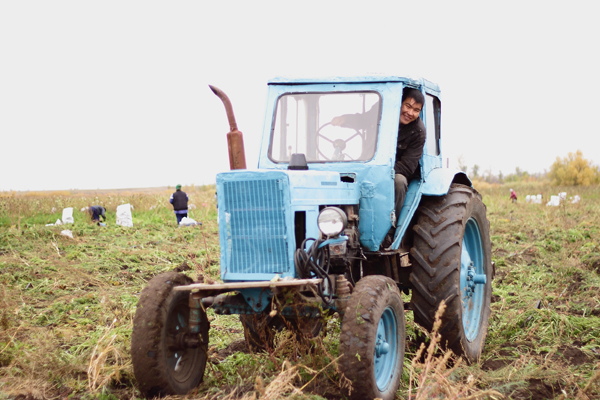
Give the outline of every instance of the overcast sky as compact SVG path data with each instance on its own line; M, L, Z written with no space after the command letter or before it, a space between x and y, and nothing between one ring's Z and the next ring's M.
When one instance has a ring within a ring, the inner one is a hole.
M400 1L214 1L69 1L0 1L0 190L102 189L214 183L217 172L229 170L225 135L229 129L223 105L207 86L212 83L231 98L239 127L244 135L248 166L256 167L269 77L292 74L317 75L370 72L419 75L439 84L442 90L442 152L453 165L461 154L468 167L478 164L481 171L511 173L518 167L531 173L547 170L556 158L578 150L596 165L600 164L597 93L600 89L600 25L597 21L597 5L592 1L504 1L500 2Z

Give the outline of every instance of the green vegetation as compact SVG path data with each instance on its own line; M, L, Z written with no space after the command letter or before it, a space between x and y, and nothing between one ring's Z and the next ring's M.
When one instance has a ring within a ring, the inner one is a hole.
M214 186L186 189L196 207L189 215L204 225L178 228L168 200L172 189L151 193L104 193L96 195L67 193L24 195L12 193L0 198L0 399L22 397L41 399L52 398L121 399L138 397L129 352L132 323L138 296L147 281L161 272L179 270L193 278L219 279L219 247ZM554 187L539 181L496 186L482 181L475 186L483 195L491 225L492 257L496 266L492 312L486 349L479 363L446 362L448 357L434 348L421 350L422 330L412 322L412 312L407 312L407 348L403 381L397 398L452 398L582 398L600 398L600 192L597 187ZM237 316L216 315L209 309L211 324L209 352L210 359L203 384L187 398L204 399L276 399L340 399L340 387L347 384L337 369L339 321L335 316L326 320L327 335L313 342L313 350L299 348L294 337L284 332L275 337L276 348L268 354L250 353L243 341L243 332ZM80 208L97 203L108 208L108 227L94 226ZM132 203L134 228L123 228L114 224L117 204ZM581 203L545 207L549 195L561 191L582 197ZM61 217L62 208L73 206L75 224L45 227ZM544 204L526 204L524 195L544 193ZM517 204L509 201L509 187L514 187L520 195ZM73 238L60 234L63 229L71 230Z

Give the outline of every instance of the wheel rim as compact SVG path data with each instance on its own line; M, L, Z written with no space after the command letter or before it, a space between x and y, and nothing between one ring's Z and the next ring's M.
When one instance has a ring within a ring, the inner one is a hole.
M171 378L180 383L187 382L194 374L199 353L199 349L189 348L184 345L182 339L189 330L188 325L188 319L190 314L189 307L183 301L177 305L177 307L169 314L166 326L167 328L167 345L166 352L167 364L169 368L169 374Z
M391 307L387 307L384 311L379 322L376 335L374 364L375 378L378 389L382 392L386 390L393 377L397 367L398 354L399 348L397 326L397 317Z
M466 225L462 243L460 283L462 303L462 321L467 340L471 342L476 338L479 332L481 323L481 313L483 306L485 295L485 290L487 278L485 272L483 249L481 236L478 224L474 218L470 218Z

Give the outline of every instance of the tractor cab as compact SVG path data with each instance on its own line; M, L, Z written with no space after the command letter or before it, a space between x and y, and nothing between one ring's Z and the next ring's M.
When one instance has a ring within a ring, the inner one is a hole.
M339 173L341 182L353 180L359 187L360 243L372 252L379 249L386 234L393 225L398 227L392 248L399 248L401 239L422 195L422 186L432 170L443 168L440 144L441 110L440 91L437 85L423 79L412 79L395 76L374 75L348 78L301 79L277 78L270 81L259 164L259 169L288 169L293 154L305 154L307 171L334 171ZM400 215L394 215L394 167L398 137L402 92L405 87L416 88L424 94L425 100L420 116L426 126L427 136L419 167L421 179L410 183L405 203ZM446 191L453 179L446 179Z

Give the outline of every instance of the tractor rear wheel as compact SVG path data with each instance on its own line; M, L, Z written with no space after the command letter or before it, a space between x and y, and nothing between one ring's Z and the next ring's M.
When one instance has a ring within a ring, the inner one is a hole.
M206 367L209 323L204 311L200 308L200 333L195 335L190 332L189 321L190 316L189 291L172 291L173 287L192 283L191 279L184 275L176 272L167 272L154 277L142 291L134 319L131 349L134 372L138 387L144 397L151 398L156 396L185 394L200 384Z
M418 220L413 228L414 234L413 247L410 252L413 266L410 278L413 288L411 303L415 321L429 331L433 328L435 314L441 301L445 301L447 307L442 319L441 331L442 345L471 362L478 360L482 352L487 334L492 290L491 283L493 276L491 260L491 245L489 231L489 223L486 217L486 208L476 190L468 186L453 184L446 196L425 198L418 210Z
M349 395L352 400L379 398L385 400L394 399L401 380L405 346L405 322L403 302L397 284L390 278L378 275L370 275L361 279L357 284L344 311L340 337L340 368L345 376L353 383Z

